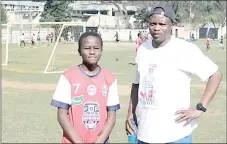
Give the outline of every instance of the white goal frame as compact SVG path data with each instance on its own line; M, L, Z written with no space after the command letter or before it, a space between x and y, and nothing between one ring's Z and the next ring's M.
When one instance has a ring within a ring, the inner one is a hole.
M56 41L55 45L52 51L47 64L44 71L44 74L50 74L57 73L61 73L64 71L58 71L48 72L48 69L52 59L56 50L57 46L59 42L59 40L66 25L67 26L83 26L83 32L87 31L86 30L86 23L84 22L80 23L65 23L63 24L59 34Z
M2 63L2 66L6 66L8 65L9 57L8 48L9 50L9 31L10 27L12 27L14 25L40 25L45 24L43 25L47 24L46 25L50 24L51 25L58 24L62 25L60 29L60 31L57 37L57 41L56 39L55 44L48 61L44 71L43 73L45 74L58 73L62 73L62 71L58 71L48 72L48 67L49 69L50 64L55 52L60 39L63 31L66 25L67 26L83 26L83 32L87 31L86 30L86 22L29 22L23 23L24 22L20 23L12 23L2 24L2 26L7 26L6 43L6 58L5 63Z
M5 56L5 64L2 60L2 66L7 66L8 64L8 55L9 41L9 30L10 24L8 23L6 24L1 24L1 26L6 26L6 49L5 53L6 51ZM2 45L3 43L3 36L2 38Z

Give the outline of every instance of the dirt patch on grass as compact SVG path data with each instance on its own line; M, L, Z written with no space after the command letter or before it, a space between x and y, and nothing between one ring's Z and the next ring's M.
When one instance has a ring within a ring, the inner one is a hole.
M2 80L2 87L5 88L9 87L19 89L26 89L31 90L48 91L53 91L55 89L56 85L57 84L52 84L36 83L27 83L15 81L10 81ZM119 94L122 95L129 95L131 90L131 88L129 86L125 85L118 85Z
M37 90L46 91L50 91L54 90L55 86L55 84L51 84L35 83L27 83L15 81L10 81L2 80L2 87L4 88L9 87L18 89L22 89Z
M2 80L2 87L5 88L9 87L19 89L37 90L44 91L53 91L55 89L56 85L57 84L52 84L36 83L27 83L15 81L10 81ZM127 85L120 85L119 83L118 88L118 90L120 95L129 96L131 91L131 86ZM194 88L199 88L204 89L206 85L204 84L191 84L191 87ZM221 83L219 88L226 88L226 83Z

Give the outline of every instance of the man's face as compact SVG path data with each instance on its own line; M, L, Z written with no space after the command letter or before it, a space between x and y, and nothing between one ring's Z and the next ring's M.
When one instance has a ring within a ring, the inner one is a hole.
M84 38L82 42L81 49L82 50L80 50L83 61L89 64L94 64L98 63L99 60L101 56L102 52L102 48L100 39L96 37L92 36L87 36L89 37Z
M149 17L149 29L150 33L153 38L154 42L161 43L166 40L171 36L172 23L170 19L162 15L158 14L154 14Z

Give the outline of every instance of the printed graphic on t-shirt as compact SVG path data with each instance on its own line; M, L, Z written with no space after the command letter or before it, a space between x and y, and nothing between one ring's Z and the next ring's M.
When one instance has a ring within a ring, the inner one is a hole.
M73 83L74 95L78 95L77 94L80 84L78 83L74 84Z
M107 95L108 89L107 85L103 85L102 88L102 94L105 98Z
M87 92L89 96L93 96L97 93L95 92L97 91L95 86L93 85L89 85L87 88Z
M84 100L84 96L82 95L78 96L76 96L72 98L72 104L70 105L75 106L82 104Z
M154 85L153 85L155 80L154 77L155 70L157 67L158 66L154 64L150 64L141 84L141 88L139 92L139 103L143 106L155 107L157 105L157 101L155 97L155 93L156 91Z
M83 113L82 120L84 125L87 129L91 131L95 129L100 121L100 107L98 103L94 102L86 102L85 104L84 102Z

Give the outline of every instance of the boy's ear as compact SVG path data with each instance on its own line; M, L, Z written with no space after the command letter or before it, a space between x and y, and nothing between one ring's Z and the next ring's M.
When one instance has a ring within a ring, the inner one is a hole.
M81 55L80 48L79 50L78 48L78 52L81 57Z

